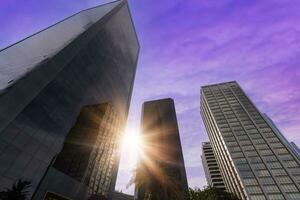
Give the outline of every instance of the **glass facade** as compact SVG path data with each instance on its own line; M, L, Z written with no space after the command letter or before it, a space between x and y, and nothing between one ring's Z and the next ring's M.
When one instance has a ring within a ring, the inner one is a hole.
M142 183L147 182L147 187L143 184L137 184L136 191L136 198L139 200L143 200L147 194L146 190L153 195L161 194L159 199L164 200L172 199L171 193L177 192L180 196L181 199L185 199L185 196L188 191L188 187L184 163L180 138L177 122L175 107L173 99L163 99L145 102L143 105L142 118L142 123L143 152L139 159L137 176L142 175L136 178L142 182ZM140 180L143 178L147 179L147 181ZM169 190L171 187L172 191Z
M77 182L68 185L77 185L77 191L73 191L71 193L62 189L63 188L60 183L65 180L64 176L60 178L58 176L54 180L50 175L43 179L34 196L34 199L40 199L49 191L70 197L84 195L85 199L93 195L102 195L108 198L110 189L114 189L113 180L113 168L119 154L121 130L120 121L114 110L109 103L101 104L83 107L75 124L70 131L65 140L62 151L58 154L54 160L51 170L58 171L68 176L68 180L71 182Z
M43 176L58 176L68 178L62 173L54 169L48 169L53 160L62 149L65 138L75 123L82 107L86 105L92 105L109 101L119 119L119 127L124 127L127 117L136 68L139 46L126 0L117 2L107 4L83 11L11 46L0 51L0 61L6 63L1 63L1 76L9 76L11 80L1 82L0 115L0 190L11 187L14 182L20 179L31 180L31 194L35 191ZM118 158L113 167L113 182L115 182L118 166ZM64 189L72 191L66 184Z
M236 194L242 199L300 199L300 183L299 179L300 173L299 162L294 154L263 116L235 81L225 83L217 84L202 87L201 92L201 114L206 128L223 177L228 190Z

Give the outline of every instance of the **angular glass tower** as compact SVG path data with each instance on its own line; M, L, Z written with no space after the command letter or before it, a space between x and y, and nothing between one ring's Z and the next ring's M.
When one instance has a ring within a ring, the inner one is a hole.
M229 82L212 85L203 86L201 90L201 113L214 153L216 156L225 184L227 190L237 195L242 199L260 200L269 199L300 199L300 164L295 155L276 132L272 126L267 122L262 114L251 101L240 87L237 82Z
M203 143L202 144L202 155L201 157L206 178L208 185L222 190L226 190L222 175L221 174L220 169L218 165L217 161L212 148L210 142L205 142Z
M173 99L167 98L169 99L163 99L145 102L143 105L142 118L142 123L143 152L139 159L137 175L138 185L136 185L136 196L138 200L143 200L147 194L160 194L160 200L168 200L172 199L171 193L177 192L183 200L188 190L188 187L182 150L177 122L175 107Z
M123 128L127 119L128 110L133 86L139 49L139 45L127 3L126 1L117 1L82 11L11 46L0 51L0 191L4 188L9 188L16 181L20 179L31 180L31 194L35 191L53 160L62 149L66 137L75 123L82 108L87 105L93 105L108 102L114 110L119 122L119 126ZM112 174L116 177L119 158L116 159Z

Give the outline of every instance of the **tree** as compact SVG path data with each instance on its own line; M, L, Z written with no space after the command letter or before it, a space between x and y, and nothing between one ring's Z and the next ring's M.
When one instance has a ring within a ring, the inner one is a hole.
M13 184L11 189L7 189L5 190L0 192L0 200L27 200L29 197L29 188L31 187L31 183L28 181L19 180Z
M210 187L205 188L202 190L198 188L192 189L191 187L189 190L189 200L238 200L240 199L233 194L232 194L225 191L224 190L209 186Z

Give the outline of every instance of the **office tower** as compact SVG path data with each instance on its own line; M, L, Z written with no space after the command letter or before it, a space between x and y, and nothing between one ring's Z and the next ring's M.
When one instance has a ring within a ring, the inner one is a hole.
M109 192L114 189L114 184L113 180L116 172L112 171L117 169L114 166L119 154L120 131L121 133L120 121L115 111L110 104L106 103L101 104L88 106L83 107L75 124L70 131L65 140L62 151L56 157L53 164L47 172L36 192L33 199L40 199L48 193L60 194L68 197L69 198L78 198L85 199L94 195L102 195L109 198ZM71 190L72 186L75 190Z
M210 142L206 142L202 143L202 155L201 157L206 178L208 185L222 190L226 190L224 183L218 164L212 148Z
M34 192L57 154L62 150L65 138L74 125L82 107L88 105L100 104L104 102L109 102L120 122L119 126L124 127L127 117L134 79L139 49L139 45L126 1L117 1L82 11L52 26L0 51L0 70L1 74L0 91L0 191L11 186L16 180L31 180L31 194ZM112 176L116 178L119 158L115 162Z
M134 200L134 196L130 195L115 191L113 195L113 196L112 200Z
M176 192L180 193L180 197L184 200L184 196L188 190L188 187L180 138L178 127L174 102L171 98L163 99L145 102L143 105L141 127L142 125L143 150L143 154L140 155L137 172L137 180L143 183L146 182L146 184L136 185L136 196L138 200L143 200L145 195L150 192L152 195L161 194L160 199L163 200L174 199L172 195Z
M264 117L240 87L237 82L229 82L212 85L203 86L201 90L201 113L208 135L225 183L226 189L230 192L234 193L242 199L253 199L257 200L268 199L300 199L300 194L299 190L300 184L300 173L299 162L293 152L286 146L284 141L275 132L273 128L266 121Z

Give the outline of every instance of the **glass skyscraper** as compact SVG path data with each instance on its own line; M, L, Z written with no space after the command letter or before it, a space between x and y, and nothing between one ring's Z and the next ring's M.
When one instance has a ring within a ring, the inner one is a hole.
M119 120L118 127L123 128L127 119L128 110L133 86L139 50L139 45L129 10L127 2L120 0L82 11L60 22L0 51L0 191L5 188L9 188L18 180L30 180L32 186L30 193L33 194L38 186L42 186L41 179L48 174L49 168L62 149L68 134L76 122L81 110L84 106L101 104L108 101L114 111L114 115ZM111 172L113 177L117 176L119 157L114 162L113 168ZM91 182L94 175L93 169L89 173ZM78 178L74 170L72 177Z
M136 198L139 200L143 200L147 195L147 191L153 195L160 195L160 200L168 200L172 199L174 193L177 193L183 200L188 191L188 187L182 150L175 109L174 101L169 98L166 99L162 99L145 102L143 105L142 118L141 124L142 128L143 148L142 153L139 158L137 173L139 184L136 185Z
M276 133L274 129L265 119L262 113L256 107L240 87L236 81L204 86L201 89L201 113L208 135L225 183L226 189L230 192L234 193L242 199L258 200L273 199L300 199L300 164L295 155L280 137Z
M203 166L205 173L206 178L208 185L222 190L226 190L222 175L221 174L220 169L217 162L216 157L211 146L210 142L205 142L203 143L202 144L202 153L201 157Z

